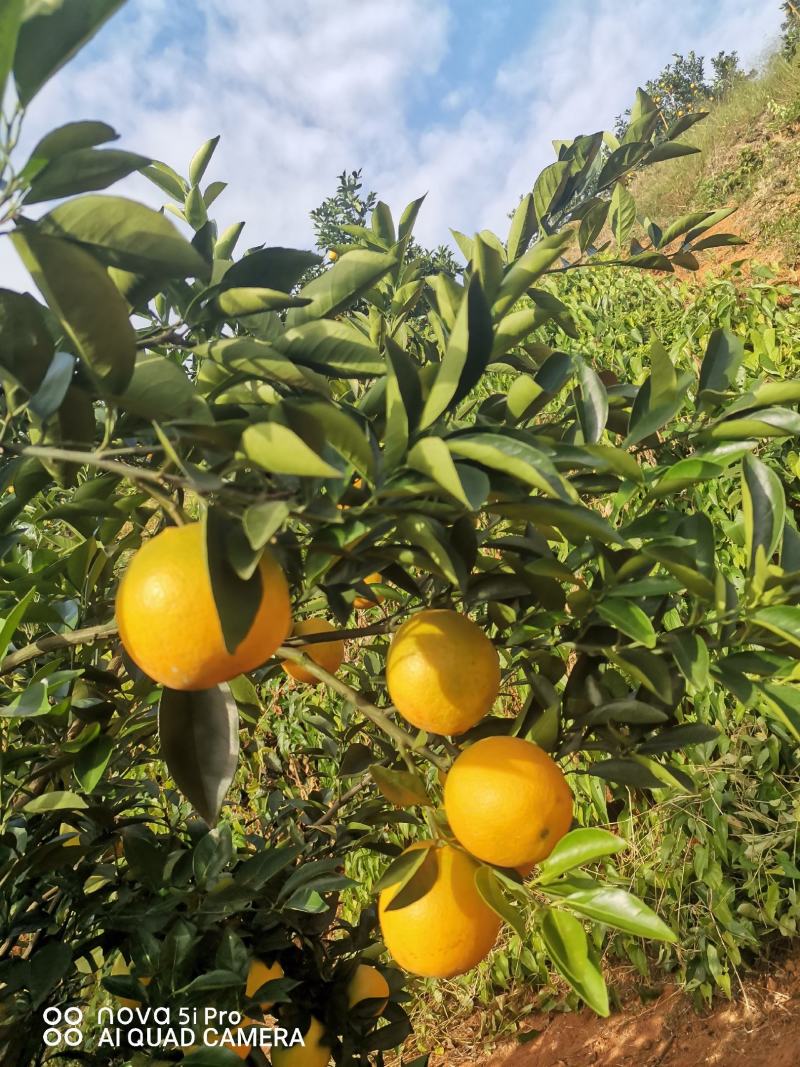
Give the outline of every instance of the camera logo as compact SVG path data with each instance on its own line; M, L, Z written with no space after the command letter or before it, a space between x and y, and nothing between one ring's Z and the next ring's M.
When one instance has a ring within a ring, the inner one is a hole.
M75 1005L64 1009L49 1007L43 1012L43 1018L47 1026L43 1036L44 1044L48 1047L53 1048L63 1043L72 1049L81 1045L83 1041L83 1033L81 1027L83 1020L83 1011Z

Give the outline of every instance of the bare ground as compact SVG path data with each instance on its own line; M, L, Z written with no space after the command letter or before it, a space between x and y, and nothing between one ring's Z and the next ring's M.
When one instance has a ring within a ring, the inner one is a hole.
M468 1060L465 1048L432 1059L431 1067L624 1067L795 1067L800 1061L800 955L796 955L771 970L755 974L746 980L732 1001L718 1000L707 1013L697 1013L688 997L672 986L647 1003L632 995L609 1019L600 1019L588 1010L532 1015L527 1018L518 1042L502 1044L491 1056Z

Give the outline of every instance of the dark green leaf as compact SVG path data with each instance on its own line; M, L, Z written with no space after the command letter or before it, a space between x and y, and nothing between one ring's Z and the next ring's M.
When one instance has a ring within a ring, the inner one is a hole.
M606 622L627 636L649 648L655 648L657 637L651 621L642 609L626 598L609 596L599 602L596 607L597 614Z
M502 919L509 924L519 937L524 939L526 935L526 923L524 914L508 900L502 889L502 884L492 868L482 864L475 872L475 883L481 897L488 906Z
M559 973L596 1013L604 1017L609 1015L608 993L601 971L590 949L586 934L579 921L565 912L554 908L550 908L545 911L541 924L541 932L547 952Z
M24 203L32 204L105 188L131 173L148 165L150 159L119 149L84 148L71 151L55 158L33 179L30 190L24 199Z
M236 560L242 553L251 556L242 527L215 507L207 508L204 516L206 560L213 594L227 651L232 655L249 632L259 608L263 593L260 573L255 566L247 578L240 577L235 565Z
M28 228L14 232L12 239L17 251L53 310L58 314L86 364L102 388L113 393L122 393L132 376L136 355L136 337L128 318L127 306L106 272L93 256L73 243L52 237L40 236Z
M760 460L749 454L742 459L742 504L744 515L745 543L751 575L755 572L760 554L765 563L770 562L780 543L784 526L786 507L783 485L776 473Z
M238 759L239 742L237 709L228 686L224 685L212 689L189 692L164 689L159 706L159 734L162 757L177 785L201 816L211 825L215 825L224 798L232 781Z
M287 327L295 327L315 319L335 316L373 286L397 264L396 255L358 249L341 256L333 267L328 269L301 289L299 295L312 301L308 306L292 309L287 315Z
M136 273L158 277L191 277L206 278L209 273L209 265L163 214L125 198L99 195L88 195L58 206L40 220L36 227L43 233L66 238L84 245L99 259L108 265Z
M122 4L125 0L47 0L47 2L28 2L19 35L14 62L14 74L21 103L27 105L43 85L91 39L104 23Z

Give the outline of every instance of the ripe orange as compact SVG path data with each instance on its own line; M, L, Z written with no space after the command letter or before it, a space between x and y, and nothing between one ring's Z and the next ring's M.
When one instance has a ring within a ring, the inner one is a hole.
M366 1000L381 1000L370 1014L380 1016L386 1007L390 991L388 983L383 974L374 967L367 964L359 964L354 973L348 986L348 1006L352 1008Z
M451 829L464 848L486 862L506 867L523 867L542 861L571 827L573 796L561 770L554 760L536 744L517 737L495 736L477 741L459 755L450 769L444 789L444 806Z
M500 674L497 651L482 630L469 618L452 610L434 609L419 612L404 623L393 637L386 663L386 680L392 702L403 717L413 725L429 732L448 735L462 733L476 724L489 712L499 690Z
M428 892L411 904L397 910L386 910L398 891L397 884L381 891L379 899L379 916L384 942L397 963L406 971L425 977L449 978L470 970L486 956L495 943L501 924L499 916L483 901L475 885L476 861L459 849L446 845L431 852L437 865L436 879ZM431 841L412 844L410 850L431 846Z
M312 1015L308 1031L304 1035L304 1045L295 1045L291 1047L275 1047L270 1054L273 1067L328 1067L331 1057L331 1050L329 1046L323 1043L325 1033L323 1025Z
M333 641L310 644L301 648L314 662L333 675L344 659L344 640ZM325 619L311 618L299 622L295 625L294 634L298 635L313 634L335 631L335 627ZM320 681L304 667L292 661L283 661L283 670L297 681L318 685Z
M250 964L247 977L246 988L246 996L251 999L265 983L283 978L285 973L280 963L276 961L270 965L259 959L253 959ZM273 1002L261 1002L260 1006L265 1013L273 1008Z
M354 608L360 610L365 610L374 607L383 602L385 598L380 592L376 591L371 598L359 595L356 596L353 603ZM374 572L366 577L363 581L366 585L378 584L383 581L382 575L378 572Z
M245 1042L239 1045L226 1041L222 1047L234 1053L239 1059L243 1061L247 1059L253 1046L247 1043L246 1037ZM246 1017L244 1017L239 1025L230 1029L248 1031L252 1027L262 1027L267 1024L262 1020L261 1021Z
M288 587L283 572L273 557L266 552L259 563L263 597L250 629L233 654L227 652L211 587L201 524L195 523L181 527L170 527L145 543L135 554L121 582L116 599L116 615L122 643L134 662L155 681L177 690L195 690L208 688L258 667L271 656L290 631L291 613Z

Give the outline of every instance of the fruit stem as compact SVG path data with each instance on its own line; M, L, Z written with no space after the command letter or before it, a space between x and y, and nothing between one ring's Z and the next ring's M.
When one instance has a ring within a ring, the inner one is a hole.
M423 745L417 745L413 736L394 723L384 710L378 708L349 686L323 668L296 648L283 644L276 652L277 657L291 660L301 665L306 670L356 706L358 710L398 744L401 753L418 752L440 769L447 769L450 763L446 758Z

